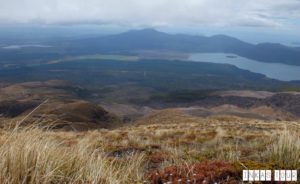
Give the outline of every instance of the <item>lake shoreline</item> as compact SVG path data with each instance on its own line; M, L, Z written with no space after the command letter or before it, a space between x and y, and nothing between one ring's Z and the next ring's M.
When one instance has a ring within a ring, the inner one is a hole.
M253 60L239 56L235 54L229 53L192 53L188 59L189 61L196 62L204 62L224 64L228 64L233 65L241 69L249 70L249 71L257 73L263 74L270 78L279 80L284 81L295 81L300 80L300 66L296 66L278 63L267 63Z

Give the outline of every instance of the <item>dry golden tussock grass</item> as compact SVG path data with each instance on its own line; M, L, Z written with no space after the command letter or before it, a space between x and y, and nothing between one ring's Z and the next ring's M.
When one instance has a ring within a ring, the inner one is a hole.
M10 183L14 184L25 183L76 183L115 184L136 184L144 180L146 175L151 172L172 166L187 166L207 160L222 160L233 164L241 163L250 168L259 166L282 167L286 166L290 169L300 169L300 155L299 122L272 122L251 120L235 118L210 118L206 119L187 116L180 114L174 114L160 121L158 116L149 117L135 125L123 127L113 130L104 129L84 132L61 132L47 131L37 128L20 128L12 130L1 130L0 135L0 183Z
M141 181L142 175L142 170L141 166L144 158L144 154L134 155L121 159L109 158L100 149L96 149L90 144L89 137L85 138L74 144L64 141L59 141L53 136L38 129L27 129L2 133L1 137L0 158L1 156L0 166L1 170L0 177L0 183L10 183L14 184L25 183L106 183L110 184L127 183L134 183L133 178Z
M284 131L279 133L274 139L275 140L273 144L269 147L266 154L266 158L268 158L271 163L275 163L283 168L294 168L299 169L300 167L300 135L290 131L284 130Z

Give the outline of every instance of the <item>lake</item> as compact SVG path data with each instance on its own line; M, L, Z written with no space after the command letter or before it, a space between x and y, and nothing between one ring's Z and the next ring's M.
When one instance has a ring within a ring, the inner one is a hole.
M191 61L200 62L221 63L226 64L230 64L242 69L248 70L252 72L263 74L270 78L281 80L283 81L300 80L300 66L296 66L276 63L268 63L260 62L242 57L238 56L234 54L222 53L195 53L190 55L189 60Z

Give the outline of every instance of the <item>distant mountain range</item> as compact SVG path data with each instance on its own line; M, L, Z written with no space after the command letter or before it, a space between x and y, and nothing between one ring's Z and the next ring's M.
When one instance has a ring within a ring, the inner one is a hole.
M68 51L75 53L86 53L107 52L112 53L117 52L129 53L135 50L168 50L182 52L220 52L236 54L240 56L259 61L264 62L281 63L293 65L300 65L300 47L291 47L280 44L274 43L251 44L229 36L223 35L217 35L209 37L201 36L196 36L181 34L169 34L157 31L153 29L144 29L142 30L134 30L119 34L99 37L73 40L68 43Z

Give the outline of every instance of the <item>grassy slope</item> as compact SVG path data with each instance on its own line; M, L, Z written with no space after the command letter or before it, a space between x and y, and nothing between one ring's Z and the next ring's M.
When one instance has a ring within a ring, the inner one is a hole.
M160 174L164 172L163 168L169 168L169 166L188 167L200 162L210 160L218 160L227 161L224 167L234 168L238 174L244 165L250 169L263 169L284 168L295 169L299 168L300 151L299 136L299 122L270 122L242 119L231 117L216 117L208 119L203 119L186 115L172 110L167 110L147 117L133 125L112 130L101 130L90 132L50 132L32 128L9 131L1 131L0 138L0 154L1 158L0 165L0 183L88 183L129 184L138 183L144 180L149 180L153 183L156 179L147 177L156 170L160 170ZM160 180L165 182L171 179L161 177ZM239 175L233 176L236 181L240 179ZM175 174L182 171L174 170ZM218 167L221 164L215 163Z

